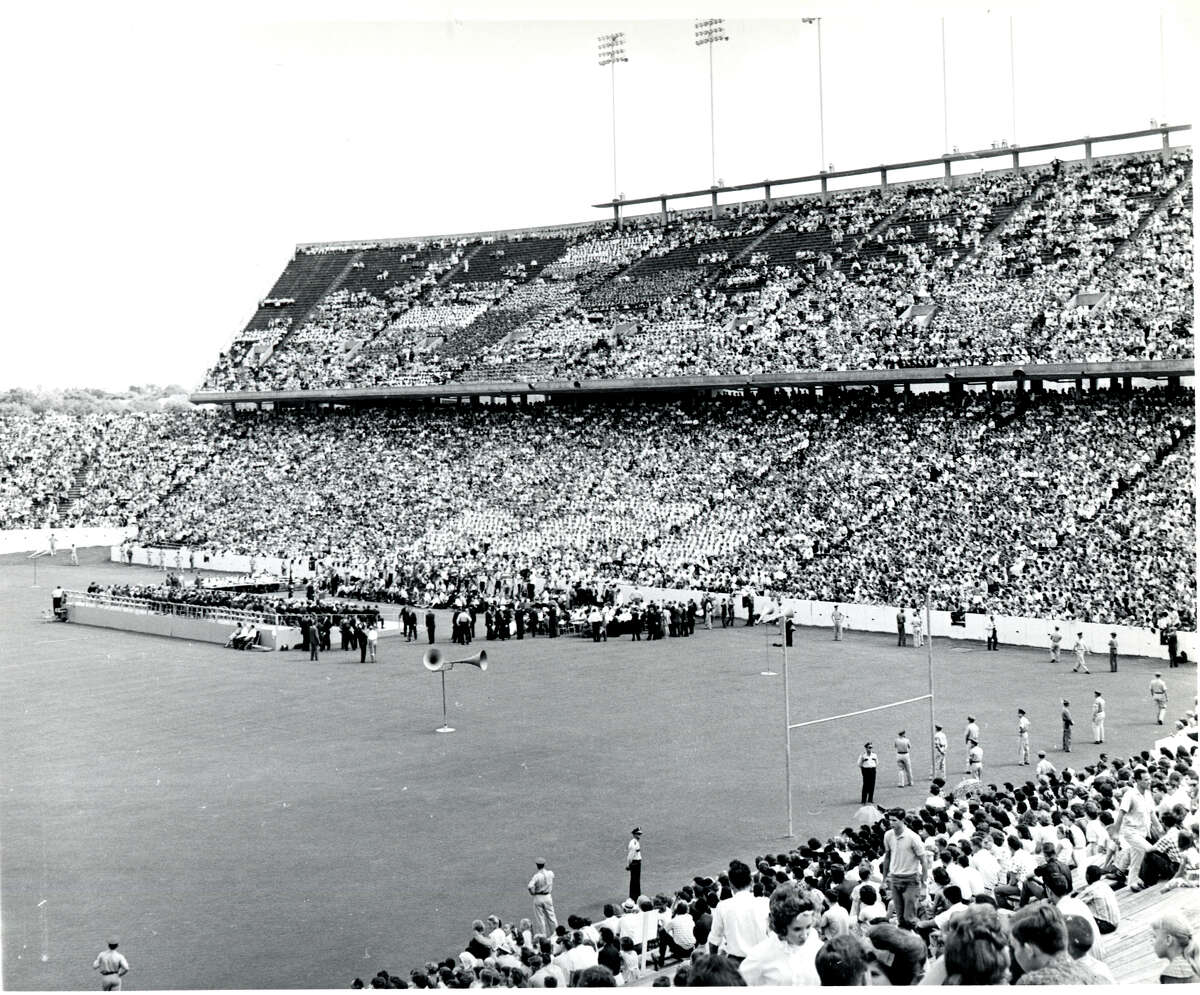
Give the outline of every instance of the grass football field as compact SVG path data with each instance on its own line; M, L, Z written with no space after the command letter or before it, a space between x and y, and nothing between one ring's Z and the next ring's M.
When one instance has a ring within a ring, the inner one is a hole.
M0 557L0 697L3 709L0 787L0 922L6 990L96 989L91 960L113 934L132 964L127 989L339 988L384 968L395 973L463 950L474 917L532 915L526 884L540 855L556 873L555 904L561 922L570 911L591 915L625 895L624 855L630 828L643 828L643 891L667 891L740 858L787 849L782 676L776 630L736 627L651 643L564 638L486 643L491 669L458 668L446 677L451 734L441 734L441 679L421 666L424 645L381 639L379 664L359 665L356 654L238 653L211 645L42 621L55 582L74 588L157 574L107 563L104 550L86 550L77 569L62 556L33 563L22 556ZM1109 753L1148 748L1159 735L1146 687L1158 662L1124 657L1117 675L1096 657L1090 678L1048 663L1045 651L934 641L936 713L951 739L951 773L963 769L962 730L967 712L976 714L985 740L985 781L1025 781L1028 769L1016 767L1016 707L1029 711L1034 748L1079 766L1096 758L1088 720L1093 689L1106 693ZM857 754L869 738L881 756L877 804L920 804L929 778L927 701L794 731L792 741L795 835L825 835L847 824L858 803ZM836 645L827 630L800 630L789 654L792 723L922 695L927 687L925 650L896 647L894 636L850 632ZM901 726L915 742L917 787L898 790L889 746ZM1059 697L1072 699L1077 743L1069 758L1059 752ZM1195 694L1195 669L1166 672L1175 705ZM451 659L465 652L447 645L445 615L438 630Z

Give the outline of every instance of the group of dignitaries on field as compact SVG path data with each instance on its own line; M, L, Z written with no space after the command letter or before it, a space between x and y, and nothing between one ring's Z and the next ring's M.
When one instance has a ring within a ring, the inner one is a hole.
M618 605L608 592L603 599L568 607L568 601L553 598L537 601L522 598L512 602L488 601L471 593L465 599L459 595L451 609L451 643L466 645L479 636L479 620L483 621L484 637L489 641L543 637L555 638L565 634L590 635L595 643L627 635L634 641L692 636L698 623L711 631L717 606L715 595L703 595L699 603L693 596L684 601L644 602L637 600ZM417 640L418 610L406 604L398 615L407 641ZM721 628L731 627L736 621L731 598L721 597L719 607ZM425 627L429 643L435 642L436 624L433 610L425 611ZM789 644L794 624L788 619Z

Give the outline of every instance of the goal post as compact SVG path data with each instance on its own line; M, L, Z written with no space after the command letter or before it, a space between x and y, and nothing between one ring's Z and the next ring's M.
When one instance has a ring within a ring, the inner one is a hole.
M785 769L787 824L787 838L794 838L792 794L791 749L791 731L798 729L925 701L929 701L929 727L931 770L936 770L933 739L936 728L933 671L932 636L926 639L928 690L924 694L835 715L827 716L795 723L791 723L789 670L785 643L783 658L783 669L785 744ZM931 631L931 615L930 594L926 592L924 608L927 633Z

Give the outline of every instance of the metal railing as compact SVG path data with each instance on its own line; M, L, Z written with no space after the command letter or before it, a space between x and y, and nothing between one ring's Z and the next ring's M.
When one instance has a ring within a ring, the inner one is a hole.
M203 620L277 626L285 624L281 616L275 613L247 610L224 606L207 606L124 595L70 591L64 591L66 605L81 605L142 614L165 615Z
M620 226L624 208L636 205L658 204L661 222L665 225L668 219L669 205L672 201L711 197L711 208L696 207L683 212L698 215L707 210L714 219L721 215L717 195L761 190L769 208L773 203L772 188L820 182L819 196L827 197L830 192L849 192L845 190L830 191L828 181L832 179L878 176L878 182L871 185L887 191L889 171L900 171L940 166L947 186L955 179L953 163L970 163L1007 157L1014 172L1022 169L1021 156L1025 154L1076 148L1083 150L1083 161L1091 166L1095 146L1156 136L1161 137L1161 151L1165 156L1172 152L1171 135L1191 130L1191 124L1173 125L1162 124L1151 128L1100 136L1087 136L1061 141L1025 146L1002 146L989 149L950 153L924 159L865 166L853 169L826 171L800 176L771 179L630 198L620 197L591 205L595 209L612 209L615 222ZM793 193L778 199L791 199L804 195ZM909 182L929 182L930 177Z

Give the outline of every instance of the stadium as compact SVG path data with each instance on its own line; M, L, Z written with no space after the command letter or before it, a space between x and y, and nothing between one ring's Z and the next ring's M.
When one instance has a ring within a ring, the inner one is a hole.
M186 389L65 389L21 371L0 399L0 601L4 755L0 839L3 988L16 990L905 984L1116 983L1200 979L1200 868L1197 745L1193 204L1190 123L1108 123L1091 104L1017 132L1017 17L1004 19L1011 97L995 115L1007 140L952 144L945 17L933 133L899 144L881 119L855 161L828 162L824 75L807 159L739 148L769 178L725 184L716 162L752 98L718 100L724 54L744 39L734 74L793 58L765 37L803 31L823 75L824 44L876 44L853 17L558 26L588 50L601 114L562 183L583 220L546 222L556 204L488 191L443 202L440 234L355 238L334 202L314 229L345 224L336 240L296 241L287 260L237 267L264 277L238 330L189 345L184 311L228 292L219 274L237 255L205 257L153 307L115 244L69 256L29 257L67 285L94 269L123 289L103 351L166 372L169 349L146 357L125 321L180 328L179 355L204 354ZM618 108L642 143L620 154L649 161L639 110L617 100L626 60L656 62L667 91L670 29L694 49L703 173L627 165L645 193L620 189ZM538 106L503 139L497 159L520 158L559 111ZM303 156L321 143L279 123L305 185L329 182ZM558 65L529 34L527 71L544 80ZM347 102L384 107L366 68ZM371 187L361 156L337 183ZM1157 18L1163 103L1168 91L1164 18ZM290 40L294 25L272 24L247 37ZM70 311L40 299L41 328ZM322 141L354 128L326 116Z

